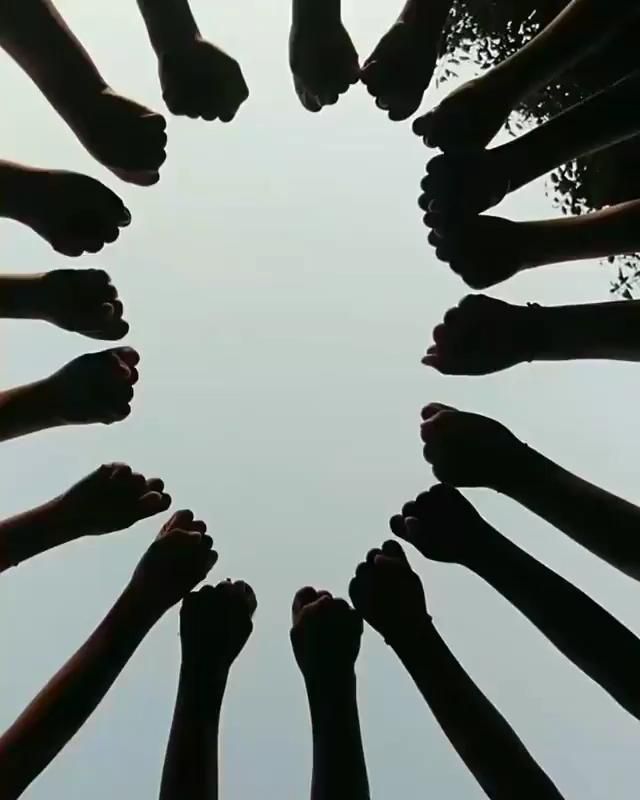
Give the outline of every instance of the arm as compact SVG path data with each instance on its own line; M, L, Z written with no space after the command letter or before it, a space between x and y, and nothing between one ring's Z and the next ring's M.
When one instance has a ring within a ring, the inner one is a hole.
M186 42L199 38L200 32L189 6L188 0L136 0L144 20L153 49L159 58L165 53Z
M534 624L563 654L604 689L632 715L640 719L640 694L637 677L640 672L640 640L610 614L579 589L514 545L479 517L479 524L469 531L474 543L466 548L461 563L482 578L501 594Z
M56 419L49 405L49 395L47 379L14 388L0 393L0 441L5 441L63 424Z
M42 275L22 275L10 276L6 275L0 276L0 317L4 318L25 319L38 319L42 317L42 304L41 281Z
M483 789L492 800L511 800L516 797L526 800L560 799L561 795L548 777L537 764L507 722L473 682L449 650L429 618L391 645L413 679L447 737Z

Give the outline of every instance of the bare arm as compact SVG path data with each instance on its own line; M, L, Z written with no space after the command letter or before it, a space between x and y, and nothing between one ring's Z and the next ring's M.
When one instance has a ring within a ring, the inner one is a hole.
M189 6L188 0L137 0L139 8L142 14L152 46L158 57L177 46L181 46L185 42L197 38L200 34L197 24Z

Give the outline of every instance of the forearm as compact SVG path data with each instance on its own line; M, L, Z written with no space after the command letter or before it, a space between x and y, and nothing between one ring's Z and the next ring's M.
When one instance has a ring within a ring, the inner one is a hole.
M0 217L18 219L23 215L22 211L28 204L29 191L28 186L28 176L34 172L33 169L22 165L6 161L0 161Z
M426 28L434 28L439 29L443 28L453 4L453 0L407 0L400 14L400 19L414 21Z
M633 578L640 579L640 508L574 475L522 443L514 453L509 465L491 488L509 496L559 529L585 548Z
M516 797L526 800L557 799L561 797L554 785L533 759L506 721L472 681L452 654L430 621L426 620L420 631L413 632L393 645L398 656L412 677L446 736L491 800L512 800Z
M0 276L0 317L19 319L38 319L42 316L41 312L40 275L18 275L14 276Z
M47 379L12 389L0 393L0 441L4 441L48 428L57 426L57 422L51 412L48 400L49 395Z
M35 556L78 537L78 533L65 520L58 501L54 500L43 505L0 522L0 572L18 565Z
M637 72L607 89L570 108L524 135L495 149L496 158L509 176L511 190L515 190L546 174L557 167L574 159L588 155L632 137L640 131L640 106L636 101L640 87L640 72Z
M158 56L199 36L199 29L189 6L188 0L137 0L139 8L142 14L152 46Z
M339 797L351 800L368 800L370 796L358 714L356 678L353 673L325 685L306 680L312 726L313 742L313 767L311 800L334 800Z
M571 67L594 50L603 46L627 20L637 14L637 5L634 0L572 0L547 26L522 48L494 69L504 77L505 85L509 87L515 105L529 95L548 84L557 76Z
M86 51L70 30L50 0L8 0L0 5L0 45L34 81L51 102L55 102L69 91L71 85L76 92L79 88L88 92L101 91L106 84Z
M187 665L183 662L180 673L179 685L174 714L163 770L160 794L160 800L182 800L187 797L191 800L218 800L218 742L221 707L227 680L227 675L204 674L199 665Z
M581 260L604 258L613 255L630 254L640 250L640 201L635 200L588 214L564 218L518 223L523 237L527 244L527 267L536 267L541 265Z
M0 796L1 800L15 800L46 767L81 727L98 705L157 618L155 614L147 612L128 588L121 596L104 620L81 648L52 679L0 739Z
M637 678L640 671L640 641L610 614L579 589L520 549L487 524L482 529L474 532L474 544L463 564L488 583L524 615L570 660L603 688L634 716L640 718L640 691Z

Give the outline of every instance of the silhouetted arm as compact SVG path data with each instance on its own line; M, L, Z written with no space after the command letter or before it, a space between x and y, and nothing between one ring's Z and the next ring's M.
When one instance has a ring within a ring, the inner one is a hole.
M152 46L158 57L177 46L181 45L186 41L192 40L199 36L199 30L187 0L137 0L141 12L147 29Z
M313 764L311 800L333 800L341 796L353 800L368 800L370 795L357 706L356 673L348 673L324 685L323 681L305 680L312 724L313 746Z
M48 550L76 538L80 535L64 518L59 505L55 500L36 508L4 520L0 521L0 573Z
M609 613L578 588L530 556L504 537L483 520L481 525L469 532L474 541L463 557L462 563L486 581L521 612L570 660L604 689L632 715L640 719L640 689L637 678L640 670L640 640Z
M86 721L100 702L159 615L151 612L135 593L126 589L103 621L82 647L52 679L0 739L0 800L15 800L49 764Z
M62 424L56 420L49 405L49 385L47 379L0 392L0 442L26 435Z
M455 658L429 619L425 618L421 628L408 631L399 639L390 643L412 677L448 739L491 800L512 800L517 797L526 800L560 799L561 795L551 781L534 760L507 722L473 682Z
M41 315L41 309L42 305L39 281L39 275L5 275L0 277L0 317L4 318L25 319L38 319Z
M518 444L508 466L500 470L500 476L491 487L517 501L562 531L591 552L631 577L640 579L640 509L635 505L608 492L578 477L524 444Z

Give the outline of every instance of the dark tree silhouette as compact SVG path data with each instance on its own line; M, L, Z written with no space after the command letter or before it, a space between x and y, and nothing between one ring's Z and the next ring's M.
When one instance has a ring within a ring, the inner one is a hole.
M520 48L568 4L569 0L457 0L450 16L437 78L440 83L457 76L461 68L471 64L485 70L502 61ZM566 164L551 175L547 185L548 192L564 214L578 214L640 197L640 136L600 153ZM528 99L512 116L509 122L510 132L517 133L528 125L541 123L573 104L608 86L638 67L636 50L640 24L627 27L602 51L582 62L556 82ZM630 299L636 284L640 285L640 254L609 259L617 268L617 276L612 283L612 290Z

